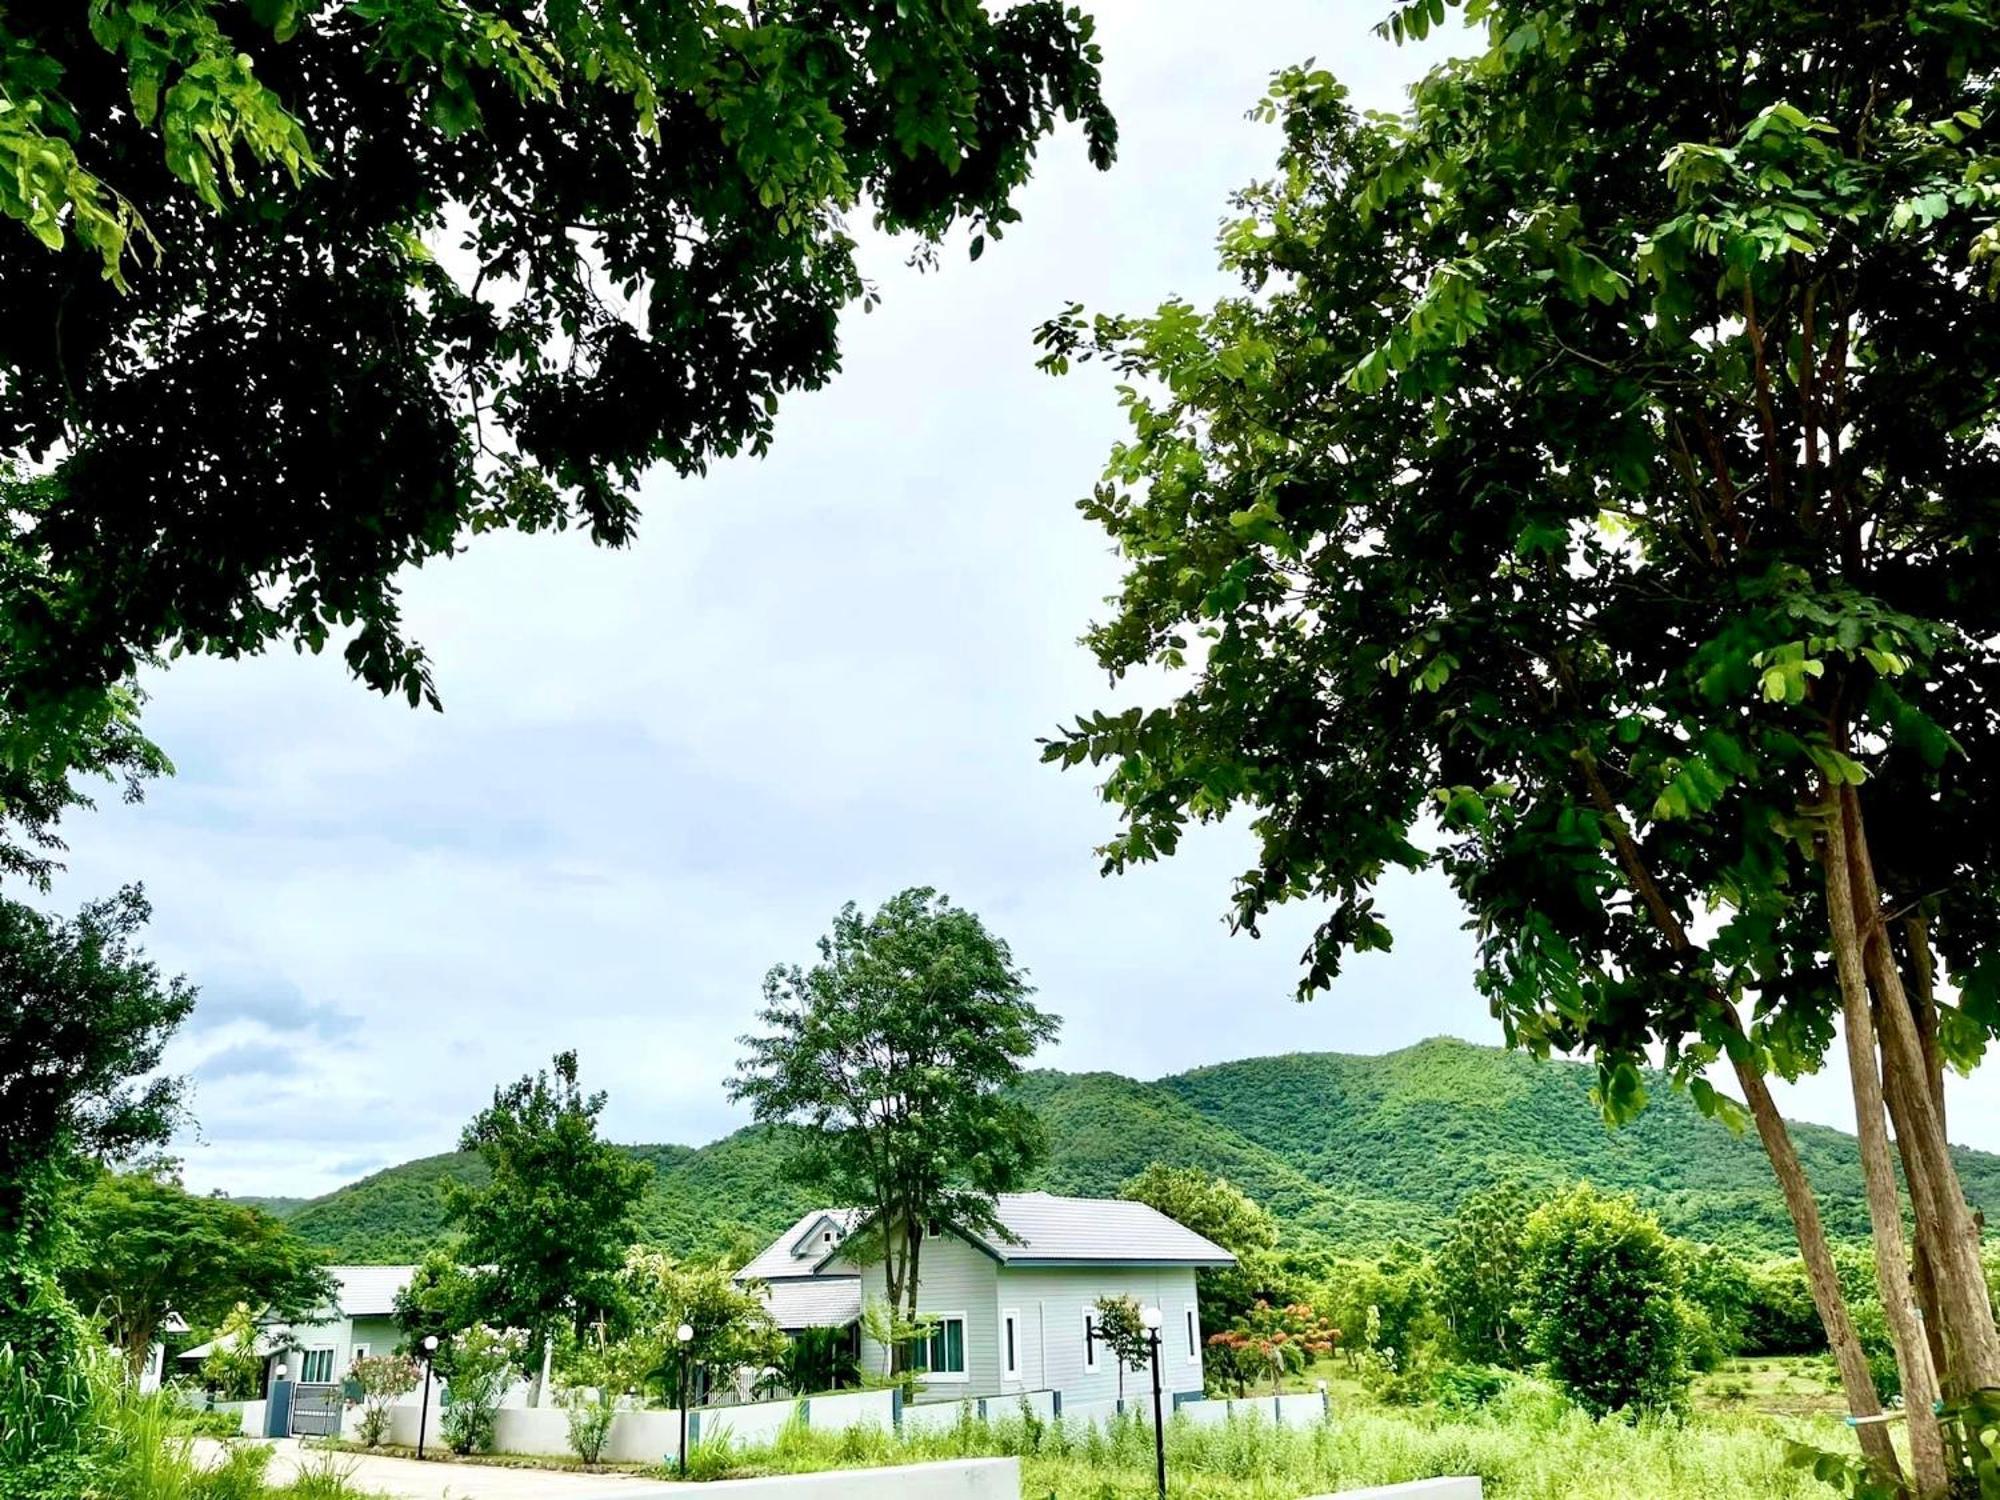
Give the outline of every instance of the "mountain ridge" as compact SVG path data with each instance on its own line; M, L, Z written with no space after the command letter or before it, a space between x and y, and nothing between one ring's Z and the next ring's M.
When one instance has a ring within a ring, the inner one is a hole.
M1145 1082L1109 1072L1030 1071L1017 1088L1047 1126L1051 1150L1032 1187L1103 1197L1155 1160L1218 1172L1267 1206L1300 1237L1355 1251L1435 1237L1463 1195L1500 1177L1548 1186L1579 1179L1635 1195L1676 1234L1780 1254L1792 1248L1790 1223L1757 1141L1700 1116L1686 1097L1661 1085L1635 1122L1608 1128L1588 1098L1595 1069L1439 1036L1384 1054L1291 1053L1212 1064ZM701 1147L657 1143L624 1147L655 1171L635 1217L640 1238L681 1253L717 1251L763 1240L811 1206L810 1195L783 1179L784 1146L773 1131L750 1125ZM309 1200L266 1199L302 1236L346 1261L410 1260L445 1238L442 1185L447 1177L476 1183L485 1170L474 1156L448 1152L401 1163ZM1828 1127L1793 1122L1793 1140L1820 1194L1829 1233L1842 1240L1866 1237L1867 1219L1853 1137ZM1953 1148L1973 1204L2000 1220L2000 1154Z

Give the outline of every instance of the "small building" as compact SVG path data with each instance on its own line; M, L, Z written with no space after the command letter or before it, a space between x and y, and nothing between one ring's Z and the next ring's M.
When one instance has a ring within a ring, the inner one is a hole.
M1123 1294L1160 1311L1162 1390L1183 1399L1201 1394L1203 1332L1195 1278L1197 1269L1234 1266L1232 1254L1143 1203L1029 1193L998 1196L995 1213L1004 1233L975 1232L942 1222L928 1227L920 1254L917 1313L933 1330L914 1351L923 1397L936 1400L1056 1392L1065 1406L1110 1402L1119 1394L1119 1370L1096 1332L1097 1301ZM739 1284L759 1284L775 1322L790 1334L813 1326L852 1329L863 1369L885 1370L887 1352L860 1331L863 1303L886 1296L885 1270L850 1258L845 1246L867 1217L853 1209L821 1209L808 1213L736 1274ZM1149 1376L1128 1372L1124 1384L1128 1397L1150 1387Z
M337 1287L335 1304L313 1322L267 1324L258 1331L258 1351L265 1356L265 1385L268 1390L281 1366L290 1380L304 1387L338 1386L357 1357L392 1353L402 1338L394 1319L395 1298L411 1281L415 1266L328 1266ZM182 1369L193 1370L214 1345L210 1342L185 1351L177 1359Z

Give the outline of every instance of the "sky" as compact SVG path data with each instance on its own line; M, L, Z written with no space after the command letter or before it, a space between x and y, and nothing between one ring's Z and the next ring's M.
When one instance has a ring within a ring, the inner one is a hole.
M959 244L926 274L907 266L908 245L863 236L881 307L842 324L843 371L827 389L787 401L771 455L644 483L641 540L615 553L573 537L492 537L405 580L408 622L433 657L444 713L377 698L347 678L336 655L183 662L149 680L148 728L179 768L135 807L111 803L75 822L58 905L141 880L155 908L147 948L203 994L167 1061L191 1077L197 1126L176 1145L191 1187L309 1195L410 1157L445 1150L495 1087L574 1047L615 1140L705 1142L747 1122L724 1088L773 963L806 962L839 906L930 884L984 916L1065 1024L1044 1064L1148 1076L1285 1050L1387 1051L1438 1034L1501 1040L1471 985L1472 945L1456 900L1434 877L1391 880L1382 899L1398 937L1392 953L1357 958L1331 994L1303 1007L1291 998L1313 910L1284 912L1256 942L1222 925L1231 878L1251 857L1241 828L1200 830L1170 862L1106 880L1092 851L1113 829L1089 772L1042 767L1035 743L1070 715L1117 701L1078 640L1119 577L1107 539L1075 512L1123 427L1109 379L1091 370L1056 381L1033 369L1032 329L1073 299L1095 310L1146 311L1172 295L1203 302L1234 290L1215 268L1214 236L1232 190L1272 170L1277 132L1245 118L1274 69L1313 57L1348 83L1362 107L1393 108L1439 48L1398 49L1370 34L1381 3L1269 0L1224 9L1191 0L1097 0L1108 96L1121 125L1120 161L1108 175L1090 169L1074 129L1046 143L1018 225L971 265ZM1780 1096L1792 1114L1839 1125L1852 1118L1843 1079L1828 1074ZM1958 1086L1954 1136L2000 1150L2000 1101Z

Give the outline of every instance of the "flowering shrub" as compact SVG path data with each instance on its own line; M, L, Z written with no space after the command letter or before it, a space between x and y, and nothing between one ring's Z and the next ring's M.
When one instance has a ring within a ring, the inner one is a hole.
M364 1407L356 1433L365 1447L378 1447L388 1434L391 1406L397 1398L416 1388L421 1378L420 1366L412 1356L390 1354L358 1357L351 1364L347 1378L360 1388Z
M482 1322L462 1331L449 1341L451 1373L441 1427L448 1444L455 1453L467 1454L490 1449L494 1427L494 1416L507 1389L521 1369L529 1338L521 1329L497 1330Z
M1286 1373L1302 1373L1311 1357L1331 1353L1340 1341L1339 1331L1308 1304L1297 1303L1278 1308L1261 1299L1228 1329L1212 1335L1207 1344L1218 1358L1224 1375L1235 1382L1240 1396L1250 1381L1269 1376L1274 1394L1280 1391Z

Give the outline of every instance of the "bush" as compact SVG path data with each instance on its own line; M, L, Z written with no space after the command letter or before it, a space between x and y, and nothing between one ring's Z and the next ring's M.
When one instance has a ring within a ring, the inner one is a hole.
M596 1464L608 1439L617 1408L617 1396L614 1391L596 1388L572 1388L564 1391L561 1400L566 1412L568 1441L572 1450L581 1461L588 1465Z
M416 1360L408 1356L391 1354L356 1358L350 1367L349 1380L360 1388L364 1406L356 1434L365 1447L378 1447L388 1434L392 1405L397 1398L417 1388L422 1378L422 1371Z
M84 1493L103 1393L116 1378L109 1351L90 1332L51 1276L37 1268L0 1268L0 1500L63 1500Z
M449 1448L462 1455L487 1451L492 1443L496 1410L519 1370L528 1339L520 1330L499 1331L480 1323L454 1336L450 1342L450 1376L441 1427Z
M1469 1364L1447 1364L1437 1368L1430 1375L1430 1399L1447 1412L1466 1412L1486 1407L1513 1383L1515 1378L1510 1371L1493 1365Z
M1564 1393L1594 1417L1617 1411L1676 1410L1685 1405L1688 1382L1684 1312L1674 1249L1656 1220L1627 1197L1605 1196L1584 1183L1547 1202L1530 1216L1523 1242L1523 1322L1529 1346Z

